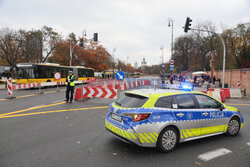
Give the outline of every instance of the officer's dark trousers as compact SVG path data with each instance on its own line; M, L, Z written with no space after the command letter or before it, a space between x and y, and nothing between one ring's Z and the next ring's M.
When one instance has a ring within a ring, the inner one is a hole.
M67 86L66 95L66 100L69 101L69 94L71 94L70 99L71 102L73 99L74 90L74 86Z

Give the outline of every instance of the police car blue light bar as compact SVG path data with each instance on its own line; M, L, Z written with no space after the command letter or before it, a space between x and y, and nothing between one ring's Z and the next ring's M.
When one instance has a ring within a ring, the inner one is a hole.
M180 85L176 85L166 84L162 84L161 88L162 86L162 88L171 89L183 90L187 90L188 91L193 90L193 86L191 84L187 83L183 84L183 83Z

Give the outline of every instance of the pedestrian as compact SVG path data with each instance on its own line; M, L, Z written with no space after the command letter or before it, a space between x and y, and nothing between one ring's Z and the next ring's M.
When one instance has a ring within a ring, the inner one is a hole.
M192 84L196 85L197 78L195 74L194 79L194 83Z
M216 81L216 77L214 76L213 76L213 83L214 85Z
M170 78L170 83L173 84L173 74Z
M72 103L74 91L75 83L75 79L72 71L69 71L69 74L66 78L66 87L67 85L66 94L66 100L64 101L69 102L69 100L70 100L70 103ZM71 99L69 99L69 94L71 94L70 98Z

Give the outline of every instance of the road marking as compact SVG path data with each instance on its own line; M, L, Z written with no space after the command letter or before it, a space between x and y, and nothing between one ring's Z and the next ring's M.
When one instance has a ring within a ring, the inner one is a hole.
M63 102L53 104L41 106L34 107L26 109L15 111L7 113L1 114L0 113L0 117L12 114L15 114L23 112L32 110L37 109L48 107L58 105L65 103L67 103L63 101Z
M0 115L0 119L3 118L19 117L24 116L37 115L44 114L57 113L61 112L74 111L89 110L93 109L97 109L108 108L108 106L102 106L98 107L94 107L86 108L81 108L67 109L61 110L45 111L41 112L29 113L22 114L12 115L3 115L5 116Z
M33 109L39 107L46 105L44 104L36 106L34 106L27 109Z
M228 103L224 103L227 105L240 105L245 106L243 105L250 106L250 104L240 104Z
M22 98L34 96L38 95L36 94L27 94L29 95L18 96L16 97L17 99ZM51 91L49 92L44 92L44 94L56 93L58 91ZM1 98L0 101L8 100L10 99L7 99ZM63 91L65 91L64 89Z
M51 91L49 92L44 92L44 94L54 93L58 91Z
M29 97L37 95L35 94L28 94L30 95L25 95L16 97L17 99L20 98Z
M52 104L60 102L61 102L65 101L62 99L60 100L59 100L51 102Z
M233 152L229 150L224 148L219 148L221 149L218 149L202 154L198 156L198 158L204 161L208 161L215 158L231 153Z

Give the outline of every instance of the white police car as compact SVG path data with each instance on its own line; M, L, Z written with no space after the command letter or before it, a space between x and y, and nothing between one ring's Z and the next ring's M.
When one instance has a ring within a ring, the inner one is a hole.
M200 92L190 92L178 90L162 89L139 89L141 90L127 91L125 96L110 105L110 110L106 117L105 123L106 129L120 139L129 142L145 147L157 147L160 151L167 152L174 150L179 142L183 142L191 140L225 133L231 136L237 135L243 126L243 118L238 109L226 105L207 95Z

